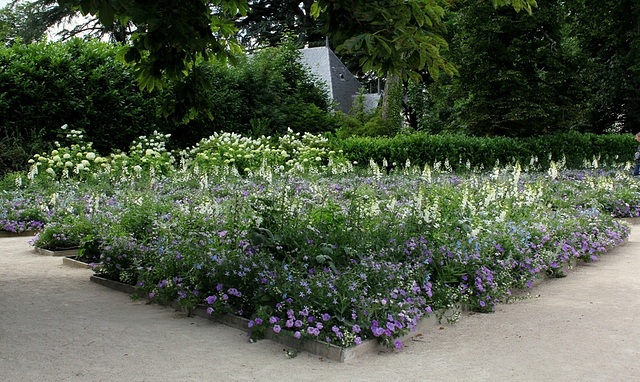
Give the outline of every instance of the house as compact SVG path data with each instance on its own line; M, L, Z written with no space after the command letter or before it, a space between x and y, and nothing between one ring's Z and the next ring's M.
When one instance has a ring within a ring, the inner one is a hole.
M323 45L322 47L306 48L300 50L302 63L309 68L312 73L317 76L320 82L324 83L325 87L331 99L335 101L337 110L347 113L350 111L353 101L360 91L361 85L354 75L345 66L329 47ZM375 108L379 95L373 95L367 94L365 98L365 109ZM373 100L371 96L375 96Z

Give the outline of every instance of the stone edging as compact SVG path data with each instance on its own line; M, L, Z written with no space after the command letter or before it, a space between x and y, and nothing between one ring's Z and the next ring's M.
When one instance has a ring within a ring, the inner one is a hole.
M62 258L62 263L63 265L75 268L92 269L92 267L90 264L77 260L76 261L76 256L67 256Z
M38 247L34 247L34 251L39 254L41 255L52 256L77 256L78 254L78 249L76 248L72 249L58 250L49 250Z
M0 231L0 238L16 237L31 236L35 236L37 232L38 231L34 231L28 230L27 231L17 232L4 231Z

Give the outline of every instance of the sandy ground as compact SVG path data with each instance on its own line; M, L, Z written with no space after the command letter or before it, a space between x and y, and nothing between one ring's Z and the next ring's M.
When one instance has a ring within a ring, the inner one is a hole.
M640 228L636 225L628 243L604 256L597 262L576 267L567 278L544 281L532 290L535 297L500 306L494 314L467 314L455 325L430 325L422 329L417 341L408 341L403 349L365 355L348 363L329 361L305 352L294 358L287 358L282 345L267 340L249 343L244 332L201 318L190 318L169 308L131 301L127 295L90 282L91 271L63 266L61 258L37 255L28 244L29 237L0 238L0 381L387 381L640 381Z

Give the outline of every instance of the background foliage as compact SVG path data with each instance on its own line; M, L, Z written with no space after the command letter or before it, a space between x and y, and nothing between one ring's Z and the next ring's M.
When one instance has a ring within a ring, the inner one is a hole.
M32 154L50 150L55 140L66 145L65 136L60 134L60 126L67 124L70 128L84 132L86 140L93 142L96 151L105 155L116 149L124 150L135 137L156 131L172 134L172 139L168 144L170 148L186 147L218 131L228 131L246 134L282 134L289 128L295 131L321 132L332 129L332 119L328 111L330 103L324 91L317 87L314 78L296 61L297 51L289 47L266 49L249 58L241 58L237 67L212 63L201 66L201 73L211 85L205 96L215 107L210 110L213 120L202 114L184 126L157 114L161 106L174 102L177 93L184 91L185 79L173 83L160 92L149 93L139 91L133 71L115 58L117 48L106 43L74 39L67 42L50 43L42 42L26 46L19 44L0 49L0 138L0 165L3 171L22 169Z

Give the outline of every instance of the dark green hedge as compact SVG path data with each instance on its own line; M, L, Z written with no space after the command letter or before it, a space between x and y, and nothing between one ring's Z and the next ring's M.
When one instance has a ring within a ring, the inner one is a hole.
M513 164L517 161L522 165L528 165L533 157L538 157L538 164L543 168L548 167L550 154L552 161L559 162L565 157L567 168L583 168L585 158L591 161L595 156L602 163L624 162L633 160L633 155L638 145L633 135L610 134L606 135L567 133L526 138L508 138L504 137L484 138L456 135L430 135L422 133L408 135L401 135L391 138L351 138L335 142L336 147L343 150L348 158L366 166L371 158L379 164L385 159L390 163L404 164L409 159L413 164L422 166L426 164L432 165L437 162L444 162L447 158L454 169L466 166L468 160L473 167L491 168L498 162L502 164Z
M74 40L64 44L48 44L42 43L26 46L17 44L9 48L0 49L0 146L0 172L25 167L27 158L35 153L49 149L56 140L64 142L64 136L60 135L60 127L66 123L73 129L85 130L99 151L107 151L113 147L126 147L134 137L160 127L155 125L155 99L139 91L134 78L114 56L114 49L103 43L86 43L80 40ZM20 155L8 155L6 150Z

